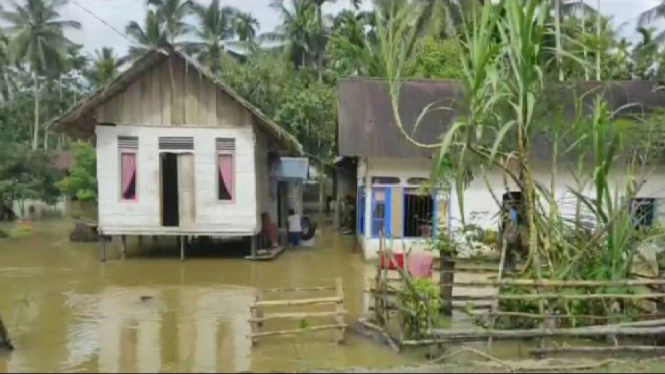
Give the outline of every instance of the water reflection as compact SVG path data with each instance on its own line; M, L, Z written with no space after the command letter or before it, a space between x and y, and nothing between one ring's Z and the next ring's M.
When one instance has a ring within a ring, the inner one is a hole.
M98 247L94 244L72 244L65 239L72 223L62 222L36 223L33 237L0 241L0 314L7 325L16 347L12 353L0 355L0 372L181 372L286 371L355 366L383 366L409 363L412 358L407 355L397 356L382 347L347 333L346 344L339 346L333 343L333 336L325 333L297 338L266 338L253 348L249 339L249 305L253 302L256 288L313 286L329 284L336 276L344 279L346 309L350 312L347 321L352 322L366 310L364 280L373 274L373 267L362 262L348 241L326 234L320 238L318 248L287 252L275 262L255 263L233 258L192 259L183 263L167 256L153 258L135 253L126 261L112 260L102 265L97 259Z

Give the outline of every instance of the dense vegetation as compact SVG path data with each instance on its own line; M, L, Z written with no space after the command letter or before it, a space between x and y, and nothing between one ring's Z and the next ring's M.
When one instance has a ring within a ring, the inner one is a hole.
M224 5L219 0L203 3L187 0L145 0L149 7L141 22L130 22L123 31L133 43L125 57L107 47L90 54L67 38L67 31L82 28L78 22L63 19L62 11L68 0L20 0L3 4L0 15L0 144L29 145L30 150L70 148L71 139L49 133L43 125L93 89L105 83L148 49L170 44L194 56L277 122L295 134L309 153L328 162L334 155L334 131L336 120L335 84L338 77L351 76L387 77L396 67L390 56L390 43L399 42L400 74L401 78L415 77L454 79L467 79L467 70L460 56L468 53L468 31L485 0L375 0L371 10L360 9L360 1L336 0L348 3L347 9L337 14L324 14L324 5L335 0L274 0L271 4L282 23L274 30L261 33L258 20L252 15ZM553 51L558 48L575 58L558 58L543 66L545 74L562 79L661 79L665 74L660 44L665 37L649 26L663 14L662 4L641 16L639 30L642 40L634 45L620 38L609 19L582 1L553 0L545 24L546 34L539 43L543 50L543 60L552 61ZM501 12L503 4L493 2L494 11ZM501 37L497 28L490 37L496 40Z

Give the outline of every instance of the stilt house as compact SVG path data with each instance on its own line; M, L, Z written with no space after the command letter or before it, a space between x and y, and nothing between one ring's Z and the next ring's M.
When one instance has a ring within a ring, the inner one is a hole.
M100 234L111 235L241 236L254 236L261 230L261 215L266 211L275 222L278 204L277 183L280 172L280 156L302 155L302 147L295 138L269 119L260 111L188 56L171 48L149 51L113 80L84 99L48 125L51 130L64 132L74 137L93 140L96 145L99 209L98 214Z

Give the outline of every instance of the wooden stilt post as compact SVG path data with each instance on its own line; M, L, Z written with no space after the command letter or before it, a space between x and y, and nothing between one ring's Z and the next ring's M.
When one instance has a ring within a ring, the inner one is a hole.
M181 261L184 261L185 259L185 241L183 237L181 236L179 237L180 247L180 253Z
M105 262L106 260L106 240L104 236L102 235L100 235L100 260L101 262Z
M121 256L123 260L126 258L127 246L126 236L122 234L121 239L121 245L122 247L121 252Z
M441 268L440 273L442 306L442 311L444 316L452 316L453 308L453 292L454 274L455 262L453 261L448 253L440 253L440 258Z
M256 234L251 237L251 256L254 258L256 258L257 254L257 250L258 244L257 236Z

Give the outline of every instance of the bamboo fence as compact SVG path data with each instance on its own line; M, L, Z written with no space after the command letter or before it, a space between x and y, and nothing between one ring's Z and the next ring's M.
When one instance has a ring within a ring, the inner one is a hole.
M344 310L344 293L342 279L337 277L334 286L328 287L278 288L259 290L256 296L256 300L250 307L251 317L249 321L251 328L251 337L252 344L256 344L259 338L274 336L283 336L330 330L335 330L335 341L339 344L344 341L344 336L347 325L344 320L344 315L348 313ZM293 320L301 323L306 322L305 326L286 330L264 331L263 326L266 321ZM297 293L321 293L334 291L334 296L323 296L311 298L278 299L272 300L265 300L265 294L279 295ZM326 306L332 309L328 311L303 311L280 313L265 313L265 309L272 308L306 307L307 306ZM317 320L324 319L333 319L333 323L309 325L309 321L313 319Z
M436 328L429 323L425 327L420 339L405 337L401 317L397 337L388 332L388 323L393 312L401 316L414 314L395 301L400 294L408 293L428 302L425 297L412 288L409 274L397 266L393 271L378 265L374 286L366 291L372 294L374 301L374 321L361 321L368 328L380 333L391 347L395 344L400 348L411 346L430 346L462 341L487 340L489 348L493 339L539 339L540 343L531 352L538 357L563 353L624 353L665 354L665 347L642 345L619 345L619 338L632 337L644 338L665 335L665 279L631 279L604 281L533 279L514 279L503 271L505 248L504 244L498 268L494 266L497 279L459 282L455 282L454 273L487 272L491 267L468 267L455 265L473 262L480 265L484 262L455 259L451 257L441 258L441 289L442 309L460 307L460 302L474 301L474 308L478 302L487 303L489 311L483 312L465 310L472 317L487 318L488 327L455 330ZM580 300L606 300L611 303L620 300L632 300L656 302L659 308L655 312L629 316L632 322L615 323L626 315L590 315L554 314L544 302ZM454 287L488 287L500 289L507 286L531 289L532 293L518 294L496 294L484 296L453 296ZM613 343L609 346L545 347L545 339L553 337L605 338ZM502 300L536 301L540 304L539 313L526 313L500 310L499 305ZM539 327L531 329L495 329L497 318L514 317L539 321ZM547 323L565 319L603 321L601 325L562 328ZM638 293L601 293L597 289L612 287L644 287L656 287L660 290ZM381 238L378 256L396 264L394 255ZM581 289L584 293L572 294L565 291L572 288ZM389 270L399 273L399 279L388 277Z

